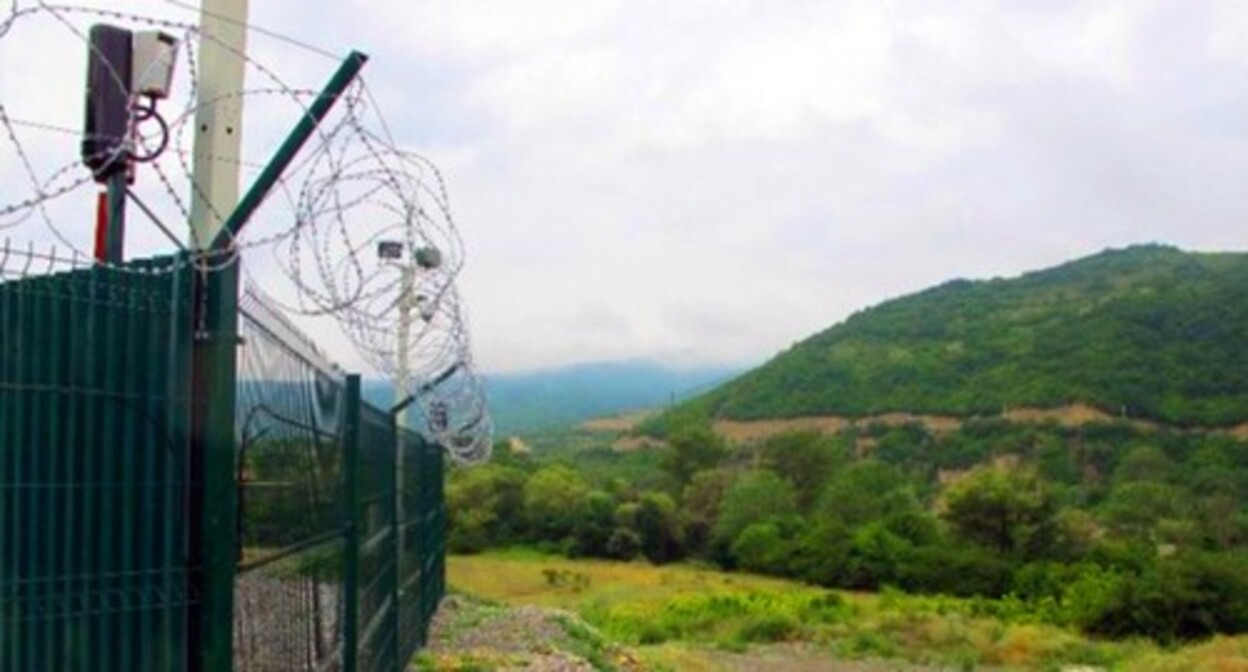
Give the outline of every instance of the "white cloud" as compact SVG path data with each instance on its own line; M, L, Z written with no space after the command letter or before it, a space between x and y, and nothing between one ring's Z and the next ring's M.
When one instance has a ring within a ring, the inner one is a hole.
M1227 0L842 0L453 0L343 4L324 0L252 4L258 21L339 53L355 45L375 56L365 71L398 137L442 165L468 246L465 288L481 362L488 369L516 369L603 358L657 357L683 361L756 361L870 303L956 276L1008 275L1112 246L1155 239L1203 249L1244 248L1248 238L1235 224L1248 216L1241 177L1248 173L1248 96L1238 93L1248 62L1248 6ZM257 53L300 80L316 85L332 63L316 56L287 60L276 45L256 39ZM260 149L285 128L278 111L245 136Z

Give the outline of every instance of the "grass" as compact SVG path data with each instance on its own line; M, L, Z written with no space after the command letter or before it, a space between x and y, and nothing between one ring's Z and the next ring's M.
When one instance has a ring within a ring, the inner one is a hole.
M813 646L831 656L850 659L879 658L958 669L992 668L1058 670L1075 665L1120 670L1248 672L1248 637L1222 638L1170 651L1144 641L1102 642L1053 626L1025 622L1009 623L982 615L972 602L955 598L912 596L893 591L873 595L832 591L767 577L721 572L705 567L569 559L520 549L451 558L447 569L453 589L512 605L530 604L575 611L606 638L636 647L643 660L656 669L689 670L716 669L706 651L742 651L759 644L796 643ZM588 648L601 649L601 641Z

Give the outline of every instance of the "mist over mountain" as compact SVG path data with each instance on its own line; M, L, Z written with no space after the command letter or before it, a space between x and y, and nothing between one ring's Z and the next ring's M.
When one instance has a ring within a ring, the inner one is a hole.
M484 380L491 413L498 437L550 430L574 425L590 418L647 408L659 408L688 398L721 383L740 370L732 367L677 368L646 361L618 361L586 363L521 373L485 375ZM382 407L392 407L394 394L388 382L374 380L363 383L363 394L371 402Z
M546 430L576 424L593 417L646 408L658 408L702 392L722 382L739 370L727 367L675 368L644 361L586 363L552 369L514 374L486 375L485 382L491 410L499 436Z

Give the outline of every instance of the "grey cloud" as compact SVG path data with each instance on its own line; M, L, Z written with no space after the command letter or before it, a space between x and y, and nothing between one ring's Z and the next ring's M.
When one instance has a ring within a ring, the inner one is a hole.
M1248 5L1203 0L810 2L613 0L373 2L357 13L321 0L274 3L259 11L309 42L322 40L336 51L359 45L375 55L367 73L398 137L442 165L469 252L464 280L480 362L488 369L509 370L605 358L645 357L756 362L867 305L956 276L1010 275L1109 247L1156 240L1202 249L1243 249L1248 242L1240 224L1248 215L1243 183L1248 170L1248 47Z

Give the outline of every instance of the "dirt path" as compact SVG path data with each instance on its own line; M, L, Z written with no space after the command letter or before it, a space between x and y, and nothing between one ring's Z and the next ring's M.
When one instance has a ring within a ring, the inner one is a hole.
M849 661L832 658L828 653L804 645L776 645L767 647L756 647L746 652L738 653L722 651L711 651L707 653L708 660L716 669L725 672L886 672L891 671L914 672L935 672L938 668L912 665L897 661Z
M601 669L612 669L624 672L643 672L646 668L639 663L631 651L608 643L593 629L571 612L530 606L506 607L459 596L449 596L443 602L433 622L428 646L412 670L524 670L530 672L590 672Z

